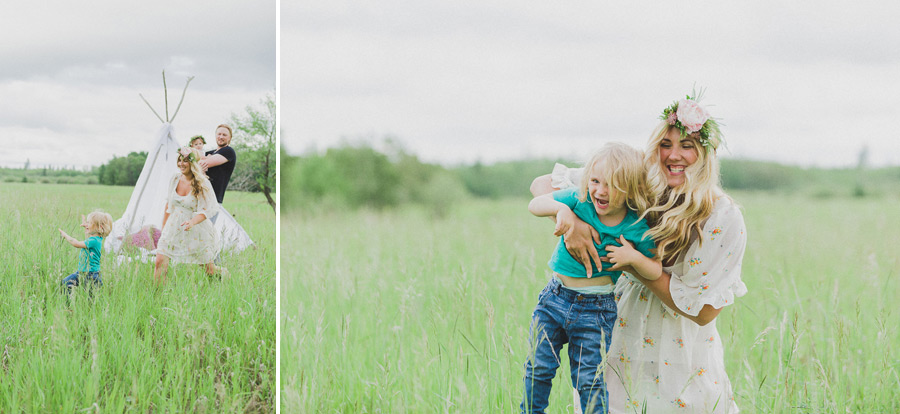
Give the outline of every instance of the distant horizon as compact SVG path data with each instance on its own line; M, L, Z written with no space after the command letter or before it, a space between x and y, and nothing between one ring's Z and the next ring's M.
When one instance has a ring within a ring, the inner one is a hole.
M448 162L441 162L426 158L409 149L402 140L397 140L408 154L416 156L420 161L451 168L459 166L473 165L480 162L484 165L492 165L507 162L560 159L578 163L579 158L587 158L588 155L582 156L577 156L573 154L547 155L541 156L529 155L501 158L497 157L491 158L485 157L466 160L456 160ZM720 159L760 162L804 168L833 169L857 168L859 152L866 146L863 145L851 158L854 162L841 165L827 165L807 164L773 159L757 158L750 156L737 156L729 154L720 155ZM148 152L150 148L138 149L121 154L116 154L102 162L95 164L73 164L39 163L31 162L30 169L55 168L88 172L92 169L106 164L115 157L123 157L132 152ZM377 142L362 140L350 140L345 142L355 145L365 144L379 151L384 153L383 141ZM17 169L22 169L29 160L6 162L0 160L0 168ZM892 163L874 164L868 161L865 167L873 169L899 167L900 163ZM292 156L305 156L309 151L292 151L284 149L286 153ZM317 149L317 153L321 155L331 148L338 148L341 144L324 148Z

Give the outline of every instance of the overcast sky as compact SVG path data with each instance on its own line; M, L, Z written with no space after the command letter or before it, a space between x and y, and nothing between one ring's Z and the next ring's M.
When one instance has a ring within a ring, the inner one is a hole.
M422 158L447 164L527 157L561 156L582 159L605 140L622 140L642 149L663 108L691 91L693 84L707 88L704 104L722 122L731 157L772 160L800 165L853 166L862 147L867 144L872 165L900 164L900 55L900 3L865 1L834 3L819 1L690 2L484 1L425 2L416 0L384 0L376 2L308 1L281 3L281 125L283 145L293 154L337 145L341 139L381 141L384 136L394 136Z
M276 0L242 0L225 2L210 0L136 2L112 0L92 0L85 2L54 0L5 4L0 19L0 128L0 166L20 167L29 159L32 167L46 165L83 167L103 164L114 156L149 149L161 124L137 94L143 94L164 119L165 115L161 72L166 69L170 117L174 112L188 76L193 76L181 109L173 123L178 140L186 141L191 135L201 134L212 139L216 125L229 119L232 112L241 113L247 105L255 105L275 89L276 27Z

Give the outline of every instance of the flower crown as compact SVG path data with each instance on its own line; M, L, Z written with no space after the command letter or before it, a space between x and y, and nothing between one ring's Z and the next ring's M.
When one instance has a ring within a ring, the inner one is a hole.
M694 92L695 98L687 94L686 98L675 102L664 110L659 119L667 121L668 124L678 129L681 133L682 137L699 132L699 143L706 148L708 152L717 149L720 143L724 142L720 129L720 126L716 119L712 118L705 108L701 107L698 103L702 97L703 89L698 93Z
M199 161L198 155L194 152L192 148L188 147L182 147L177 150L177 152L180 156L186 159L190 162L195 162Z

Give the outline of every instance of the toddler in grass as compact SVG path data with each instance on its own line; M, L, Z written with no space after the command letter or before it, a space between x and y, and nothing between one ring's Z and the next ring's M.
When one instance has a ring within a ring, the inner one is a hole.
M64 278L61 283L67 293L74 287L87 282L91 288L93 285L102 286L100 271L100 262L104 237L111 232L113 220L110 214L98 210L91 213L86 217L82 215L81 227L85 228L85 240L81 241L69 235L61 229L58 229L62 237L73 246L80 249L79 259L76 272Z
M541 293L532 318L530 352L525 364L524 397L521 407L522 413L543 413L547 407L552 381L559 366L559 352L567 342L573 387L579 392L581 409L585 413L601 413L607 411L608 394L603 377L603 356L609 348L612 329L617 313L613 290L621 271L610 271L610 263L600 262L587 267L570 255L565 246L564 236L572 227L576 216L593 227L598 235L594 241L598 251L603 251L610 245L613 252L607 258L618 266L630 266L644 274L659 274L662 265L653 258L654 242L643 234L650 228L638 215L651 205L646 196L647 191L642 152L622 143L609 143L600 149L585 165L581 187L561 190L534 198L529 205L529 211L539 217L556 217L555 235L562 236L548 264L553 272L553 277Z

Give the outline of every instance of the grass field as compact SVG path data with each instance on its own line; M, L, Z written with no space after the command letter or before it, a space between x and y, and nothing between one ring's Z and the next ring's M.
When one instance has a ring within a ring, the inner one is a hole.
M83 289L77 289L70 305L58 287L61 279L75 270L79 253L59 236L58 227L81 240L80 215L100 208L120 218L132 192L131 187L1 183L0 192L0 253L2 257L0 301L0 413L105 413L109 412L166 413L275 412L275 215L260 194L228 192L226 206L260 247L222 258L232 276L223 280L210 279L198 266L181 265L169 269L169 283L159 289L153 288L153 264L136 262L117 265L114 255L104 251L101 268L104 285L90 301Z
M538 294L548 279L546 263L555 244L550 221L529 216L525 200L468 201L446 219L437 221L416 209L386 212L282 213L281 408L288 413L415 412L506 413L518 412L529 319ZM743 208L750 238L742 274L750 292L720 314L716 324L726 345L726 362L740 408L747 413L900 413L900 280L900 254L900 211L897 197L863 198L814 198L777 196L760 193L733 193ZM555 380L550 409L555 413L572 412L568 365L564 362Z

